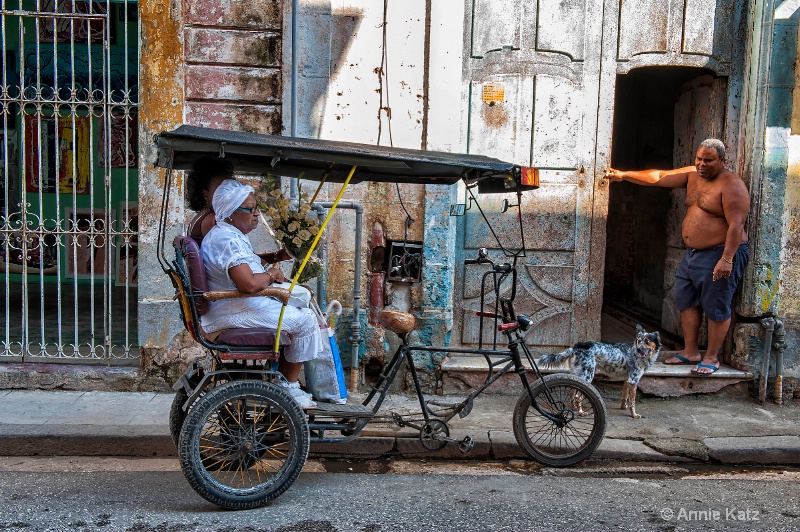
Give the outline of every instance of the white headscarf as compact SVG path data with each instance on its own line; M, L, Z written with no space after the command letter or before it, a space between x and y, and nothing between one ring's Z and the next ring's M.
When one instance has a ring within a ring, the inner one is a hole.
M237 208L241 206L246 199L255 190L252 186L241 183L233 179L226 179L219 185L214 194L212 200L212 205L215 217L219 221L223 221L229 217Z

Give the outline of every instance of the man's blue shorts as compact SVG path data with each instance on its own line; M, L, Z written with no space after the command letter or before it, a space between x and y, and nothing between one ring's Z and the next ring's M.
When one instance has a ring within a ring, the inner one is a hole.
M742 276L749 257L748 242L742 242L738 248L733 258L732 272L730 277L712 281L712 275L715 266L722 256L724 245L701 250L697 250L690 248L686 249L676 274L675 289L675 298L678 311L700 306L705 313L707 318L713 321L724 321L731 317L731 304L734 293Z

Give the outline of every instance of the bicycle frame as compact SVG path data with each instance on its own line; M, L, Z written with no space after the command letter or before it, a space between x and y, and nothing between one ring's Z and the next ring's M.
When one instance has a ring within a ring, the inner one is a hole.
M484 308L487 280L491 275L495 302L495 313L479 312L484 318L492 318L495 324L495 331L500 330L507 338L507 349L498 349L496 335L491 349L483 349L483 321L481 325L478 348L459 348L422 345L409 345L405 337L363 403L364 406L369 406L374 397L378 397L372 411L377 412L404 361L408 364L414 387L425 421L431 421L431 415L446 423L458 415L465 418L471 411L474 399L482 393L504 375L513 370L518 376L531 398L533 407L542 415L560 426L566 424L564 420L541 409L535 399L527 373L527 369L523 363L521 350L537 378L542 380L542 375L520 331L513 304L516 293L517 272L515 256L513 265L504 264L498 267L488 261L493 269L483 274L481 288L481 308ZM428 407L412 356L413 352L434 352L472 354L479 354L485 358L489 370L484 383L461 402L449 408L447 415L439 415ZM500 296L503 282L510 275L512 288L510 297L504 298ZM503 357L498 360L491 360L491 355ZM548 400L553 400L548 391Z

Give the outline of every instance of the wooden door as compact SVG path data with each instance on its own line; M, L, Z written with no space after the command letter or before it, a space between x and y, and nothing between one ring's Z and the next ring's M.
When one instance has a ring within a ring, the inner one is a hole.
M528 337L529 344L546 349L568 345L585 336L591 318L586 311L590 286L589 247L593 192L601 23L600 2L497 2L493 0L473 0L469 7L466 71L468 87L468 150L540 169L541 189L524 194L522 214L528 255L521 262L516 310L532 316L536 327ZM480 278L485 268L478 266L464 267L461 260L456 279L455 339L465 345L477 343L478 323L473 311L479 307ZM501 255L496 241L474 207L461 220L459 231L461 258L474 256L478 248L487 247L495 257ZM492 226L507 248L519 248L521 244L515 211L500 213L503 195L483 195L480 200ZM504 198L516 204L515 195Z

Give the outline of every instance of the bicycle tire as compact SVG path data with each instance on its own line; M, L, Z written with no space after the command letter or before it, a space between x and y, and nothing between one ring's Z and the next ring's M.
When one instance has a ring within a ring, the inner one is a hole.
M513 416L514 433L518 443L532 458L548 466L559 467L571 466L585 459L594 452L602 440L606 429L606 409L602 397L592 385L573 375L567 374L553 374L536 381L531 385L533 396L541 409L551 414L563 411L568 418L568 423L561 428L554 422L541 415L532 405L531 395L526 391L521 395L516 405ZM578 414L576 399L580 402L585 415ZM554 402L550 401L545 392L549 390Z
M171 436L176 449L179 448L180 433L187 414L183 409L183 405L189 397L185 390L181 387L176 393L170 408L169 419L169 428Z
M305 414L291 397L277 386L266 382L253 380L238 380L217 387L202 396L193 405L180 433L179 459L183 473L192 488L204 499L223 508L236 510L257 508L266 504L286 491L298 477L306 461L310 444L310 436Z

